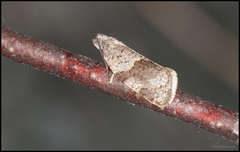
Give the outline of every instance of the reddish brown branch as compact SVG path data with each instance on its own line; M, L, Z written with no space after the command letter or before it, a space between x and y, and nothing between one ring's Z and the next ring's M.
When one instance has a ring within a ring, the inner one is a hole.
M135 92L130 89L115 77L111 84L109 81L109 75L104 65L84 56L73 54L65 50L44 42L27 37L8 29L2 28L2 33L1 37L2 41L1 46L1 51L2 55L17 61L48 72L54 75L62 77L109 94L121 99L137 105L142 106L184 121L219 135L237 144L239 140L238 121L239 114L236 112L227 108L211 103L197 97L183 93L178 89L174 100L162 110L158 107L150 103L143 98L138 96Z

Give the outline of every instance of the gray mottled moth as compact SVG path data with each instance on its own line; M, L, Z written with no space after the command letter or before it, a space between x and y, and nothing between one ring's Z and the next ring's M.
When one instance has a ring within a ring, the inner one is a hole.
M177 87L178 80L176 72L172 69L159 65L140 54L135 51L116 39L102 34L98 34L94 40L93 38L93 43L100 51L102 55L105 62L110 69L116 77L133 90L138 94L146 99L151 103L163 109L167 105L174 99Z

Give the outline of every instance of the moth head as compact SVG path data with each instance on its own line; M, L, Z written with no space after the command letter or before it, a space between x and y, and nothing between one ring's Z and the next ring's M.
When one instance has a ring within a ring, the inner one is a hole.
M106 35L102 34L97 34L96 38L94 40L93 38L93 43L96 48L100 50L102 50L102 48L104 45L104 43L105 45L108 39L108 37Z

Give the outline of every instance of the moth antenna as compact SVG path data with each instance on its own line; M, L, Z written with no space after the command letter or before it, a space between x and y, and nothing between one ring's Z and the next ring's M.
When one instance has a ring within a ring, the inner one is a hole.
M4 25L8 28L8 26L6 22L2 16L2 23L3 23L2 25L4 28L3 24Z

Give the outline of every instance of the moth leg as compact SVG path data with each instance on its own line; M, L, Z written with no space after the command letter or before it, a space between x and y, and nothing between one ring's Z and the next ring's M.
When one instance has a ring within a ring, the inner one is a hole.
M100 53L103 59L104 63L106 67L107 73L108 78L109 76L110 69L108 65L104 59L103 53L102 49L100 49ZM110 79L110 83L111 83L114 75L112 74L111 78ZM100 45L99 44L99 46L100 46Z
M112 82L114 75L113 73L110 79L110 83L112 83Z
M114 74L109 71L111 71L109 67L106 63L104 59L105 66L106 64L107 73L107 77L110 77L110 82L111 84L114 76ZM110 76L111 73L111 78Z
M106 63L105 59L104 62L106 67L107 73L108 78L109 76L110 68L109 67Z
M106 66L107 72L107 77L109 77L110 77L110 83L112 83L112 81L114 76L113 72L112 75L110 71L110 68L109 67L106 63L104 59L104 61ZM110 76L110 73L111 75L111 77Z
M109 73L110 69L104 58L103 51L100 44L99 39L97 39L98 44L101 56L102 56L104 63L106 67L107 73L108 78L109 77ZM114 76L114 74L112 74L110 80L110 82L111 84Z

